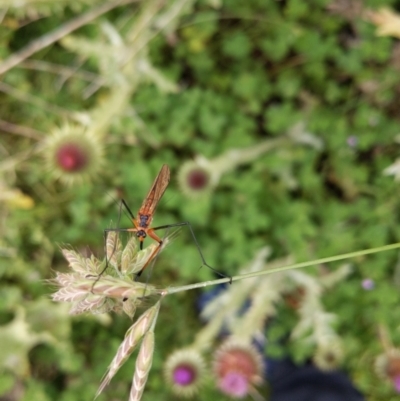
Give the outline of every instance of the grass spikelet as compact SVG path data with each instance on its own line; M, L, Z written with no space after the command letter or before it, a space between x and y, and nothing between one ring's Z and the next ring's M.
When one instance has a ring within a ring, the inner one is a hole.
M87 273L89 273L97 275L102 271L102 269L100 261L93 255L92 254L90 258L86 258L85 264Z
M102 381L96 394L96 398L100 394L109 383L113 377L135 349L141 339L150 329L154 325L154 321L158 314L160 302L157 302L154 306L150 308L144 313L138 319L128 330L124 340L119 347L117 353L109 367L106 375ZM137 367L139 362L140 352L139 353ZM141 349L143 348L143 343Z
M146 333L142 342L137 360L131 389L130 394L129 401L138 401L141 399L151 366L152 366L152 361L154 349L154 331L150 331Z
M85 289L89 293L100 294L107 297L124 299L127 298L140 298L151 295L159 294L159 291L153 286L143 283L131 281L127 281L109 276L103 276L93 285L93 280L81 280L76 285L77 288Z
M97 295L92 294L88 295L83 299L77 303L70 309L69 313L72 315L79 314L90 311L96 311L100 309L106 301L105 297L98 295Z
M138 246L137 245L137 240L135 237L131 237L125 247L122 253L121 260L121 272L124 274L128 274L133 273L132 268L132 266L135 262L137 251Z
M56 276L53 280L53 282L57 283L60 286L68 286L72 284L76 279L76 275L75 274L61 273L57 272L56 275Z
M149 258L158 245L154 244L152 244L137 253L134 268L130 273L135 273L139 272L148 261ZM161 249L152 257L153 261L157 256L159 253Z
M137 307L137 303L133 301L131 302L129 302L128 300L122 303L123 312L124 311L130 318L132 320L136 312Z
M87 269L85 261L85 258L73 250L63 249L62 252L65 258L69 263L70 268L74 270L75 272L80 273L87 273Z
M69 286L67 287L63 287L53 294L52 293L52 298L54 301L73 302L80 301L85 297L87 296L87 291L83 289L75 288L73 286Z
M106 255L108 263L113 266L117 271L121 255L121 242L120 242L118 233L113 231L109 231L107 235L106 246Z
M96 313L103 313L113 311L117 313L125 312L132 319L138 306L143 303L145 298L154 296L158 299L164 292L151 285L134 281L130 273L122 272L120 268L124 258L124 268L130 270L140 270L155 248L151 246L142 251L138 252L137 238L133 237L128 242L126 249L122 249L117 233L110 232L106 246L110 258L116 263L115 268L99 276L105 266L106 260L100 261L92 254L88 259L74 251L65 249L62 250L64 257L68 260L72 273L56 273L56 277L50 281L58 286L58 290L52 295L53 301L73 303L70 313L77 314L87 312Z

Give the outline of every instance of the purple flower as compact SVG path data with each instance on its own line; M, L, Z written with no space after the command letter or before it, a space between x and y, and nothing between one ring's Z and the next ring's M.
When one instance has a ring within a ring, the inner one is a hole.
M356 136L352 135L347 138L347 143L349 147L353 148L357 146L358 142L358 138Z
M393 384L397 392L400 393L400 375L396 375L393 379Z
M263 367L262 360L262 355L250 343L241 341L234 338L230 338L221 345L214 356L213 368L218 387L221 391L230 396L236 398L242 398L248 395L250 388L262 382Z
M46 139L43 151L48 169L51 174L55 179L59 179L66 184L70 185L87 181L98 174L103 164L103 150L102 141L93 133L80 126L71 126L67 124L65 126L54 130L53 134Z
M375 288L375 284L374 280L370 279L371 278L367 278L362 281L362 287L363 289L368 291L373 289Z
M201 354L195 349L182 349L174 352L168 358L165 365L165 377L175 394L182 397L193 397L198 391L206 376L205 371L205 364Z
M248 393L248 379L242 374L238 372L229 372L220 380L219 385L220 388L224 393L236 398L241 398L245 397Z
M56 155L56 161L61 169L66 171L75 172L85 168L88 162L88 156L84 149L77 144L71 143L66 143L57 150Z
M196 373L192 367L193 366L187 365L179 365L181 366L177 366L173 373L173 379L175 383L181 386L185 386L192 383L195 379Z

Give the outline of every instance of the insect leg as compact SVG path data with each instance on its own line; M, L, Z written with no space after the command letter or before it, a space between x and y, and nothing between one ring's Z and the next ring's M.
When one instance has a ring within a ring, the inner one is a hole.
M106 229L103 231L104 241L104 252L106 260L106 264L104 268L99 274L97 279L94 284L98 281L101 276L106 270L108 267L108 263L107 244L107 240L108 232L118 232L135 231L131 229L122 229L118 228L120 223L122 212L122 206L124 206L129 216L132 220L134 223L135 219L135 218L132 212L124 199L121 199L120 203L119 204L119 208L117 224L117 228L113 229ZM112 256L115 251L117 244L117 242L115 242L113 251L111 255Z
M106 229L103 231L104 235L104 253L105 251L106 264L102 271L97 275L97 277L92 286L92 290L96 283L97 283L108 267L108 261L109 261L107 253L107 237L109 232L132 232L137 230L134 228L127 229L119 228L109 228L111 229ZM112 254L114 253L117 245L116 241Z
M148 235L153 239L158 242L158 245L151 254L150 256L141 270L136 274L136 278L140 277L140 276L145 269L158 253L163 243L163 240L158 237L154 232L154 229L148 229L147 232Z
M207 266L207 267L221 277L230 279L230 284L232 284L232 277L223 273L219 272L219 271L208 264L205 259L191 225L190 222L183 222L181 223L177 223L168 225L160 226L152 228L152 232L153 231L160 229L170 228L182 226L187 226L189 229L191 233L193 239L195 243L202 261L203 265Z

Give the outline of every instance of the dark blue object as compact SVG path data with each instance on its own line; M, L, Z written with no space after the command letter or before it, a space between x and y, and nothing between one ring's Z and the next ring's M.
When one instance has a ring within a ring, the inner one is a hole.
M354 387L346 375L340 372L324 372L311 365L296 366L289 360L281 361L268 361L269 366L268 371L269 375L268 379L271 387L270 401L365 401L364 397Z

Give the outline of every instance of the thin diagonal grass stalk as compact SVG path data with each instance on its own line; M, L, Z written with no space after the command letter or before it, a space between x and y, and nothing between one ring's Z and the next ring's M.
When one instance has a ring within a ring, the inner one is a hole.
M304 262L297 263L277 268L248 273L234 276L230 280L230 278L217 279L178 287L170 287L164 290L164 295L167 295L175 293L219 284L236 281L248 278L262 276L280 272L324 263L328 263L351 258L387 251L400 248L400 242L387 245L363 250L322 258Z

